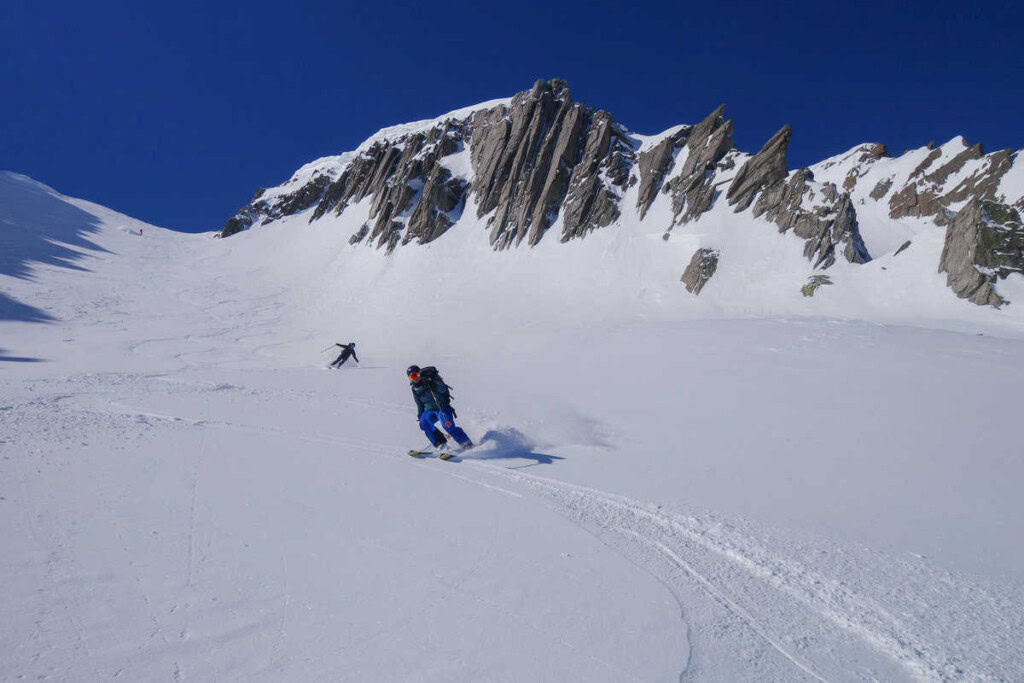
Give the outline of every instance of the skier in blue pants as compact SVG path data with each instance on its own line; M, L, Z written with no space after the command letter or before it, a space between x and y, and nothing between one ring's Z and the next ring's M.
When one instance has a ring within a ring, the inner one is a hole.
M434 367L421 368L413 364L406 371L417 408L417 415L420 427L435 448L441 448L448 443L442 432L435 427L435 423L440 422L447 433L464 449L471 448L473 443L463 430L454 423L456 414L451 405L451 395L450 388L441 378Z

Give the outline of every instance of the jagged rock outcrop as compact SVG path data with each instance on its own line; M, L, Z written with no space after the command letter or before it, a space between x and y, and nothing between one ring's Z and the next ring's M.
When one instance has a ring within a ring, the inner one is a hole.
M472 190L477 200L478 218L494 212L489 220L491 244L500 250L521 242L528 236L528 244L537 245L565 203L563 241L584 234L591 229L608 225L618 217L617 190L625 187L632 162L631 146L625 133L606 111L595 112L581 104L573 102L567 84L556 79L547 82L538 81L531 90L517 94L508 106L476 113L471 122L473 133L471 156L475 178Z
M331 210L340 215L350 202L358 202L368 196L373 196L368 214L372 222L367 237L371 243L392 249L399 244L417 239L421 242L428 242L438 237L453 224L456 219L448 214L461 206L465 197L465 184L451 178L451 174L439 161L459 150L464 139L464 127L460 122L448 121L423 133L414 133L392 141L382 141L375 144L354 159L336 181L331 184L310 220L316 220Z
M727 193L728 204L735 207L736 212L744 211L752 204L758 192L785 179L788 173L785 153L792 134L791 126L787 124L768 140L759 152L744 164L734 178Z
M422 190L421 197L409 219L407 229L403 240L403 244L415 239L422 243L428 243L438 238L457 221L466 196L467 185L463 180L453 177L449 170L439 165L434 165Z
M998 308L1008 302L995 291L995 283L1013 273L1024 273L1024 230L1019 212L1011 206L972 198L948 224L938 271L947 273L947 285L959 296L979 305L990 305Z
M220 236L226 237L251 227L256 221L261 220L263 224L307 209L320 199L331 180L330 176L323 174L315 174L313 178L293 192L278 195L272 202L262 198L265 192L262 187L258 190L249 204L239 209L235 216L229 219L221 231Z
M679 174L670 181L668 185L672 200L673 224L685 224L711 209L719 183L714 171L730 169L728 162L723 161L728 153L735 148L732 138L733 126L731 121L723 119L724 105L721 105L690 131L686 143L686 157Z
M859 148L858 164L849 170L842 184L843 189L850 193L856 186L860 176L866 167L870 167L871 163L886 156L887 151L885 145L878 143L863 145Z
M564 80L538 81L531 90L518 93L511 102L443 121L429 130L378 139L357 154L333 175L321 172L291 195L278 197L274 203L254 200L229 221L221 233L224 237L253 225L258 219L265 223L315 206L310 223L332 213L339 216L350 205L371 196L368 227L358 230L351 240L391 249L414 240L424 244L438 238L457 221L470 195L476 199L478 217L488 217L491 244L499 250L523 242L536 245L559 216L562 220L561 241L566 241L612 223L620 216L619 202L626 187L635 158L632 140L611 115L574 102ZM467 147L473 173L472 185L465 179L454 176L441 160Z
M804 208L805 201L810 201L813 194L810 187L813 176L809 169L803 168L793 173L788 182L777 182L761 193L753 209L753 216L764 216L779 226L779 231L784 233L791 228L797 236L805 239L804 255L817 267L827 268L834 263L837 247L848 262L865 263L871 259L859 232L856 214L849 193L840 194L833 184L825 183L821 190L823 202L808 209Z
M671 230L699 219L714 207L722 192L733 212L763 218L804 240L803 253L817 269L828 269L839 257L860 264L872 258L859 231L857 210L877 202L894 218L931 217L940 225L950 224L942 267L956 293L979 303L999 305L1003 302L991 285L1018 267L1019 229L1012 206L1024 210L1020 152L1008 150L985 155L981 145L968 145L961 137L891 158L881 143L864 143L809 168L788 172L786 153L792 130L784 125L753 157L738 151L733 144L733 125L721 105L696 125L675 127L654 138L633 137L607 113L574 101L564 80L541 80L514 97L461 110L432 120L382 129L353 152L321 159L300 168L286 184L260 191L223 226L221 237L299 213L310 222L346 215L338 224L353 232L348 242L389 250L411 242L430 243L460 223L467 205L476 208L461 224L484 225L493 249L537 245L554 225L562 243L619 222L627 195L642 225L672 215L668 226L651 226L671 242ZM715 271L719 253L709 249L697 252L682 277L687 289L697 294ZM890 251L897 243L879 236ZM899 230L917 230L908 220Z
M1004 183L1016 163L1013 151L1008 149L986 154L981 144L970 145L958 135L938 148L931 142L927 147L907 151L899 157L888 157L883 144L868 143L815 165L814 170L851 193L856 203L884 202L890 218L932 218L937 225L945 225L956 213L949 207L960 207L970 198L1024 206L1024 188L1016 178Z
M696 250L680 278L688 292L697 296L714 274L717 268L720 252L714 249L702 248Z
M563 225L561 241L582 237L592 230L610 225L620 216L618 205L622 192L627 185L634 158L633 149L624 132L606 111L598 111L593 115L590 129L581 159L573 168L563 207Z
M252 202L240 208L236 214L229 219L219 233L219 237L228 237L247 229L263 216L267 208L266 203L258 203L258 198L263 191L261 187L256 194Z
M349 244L357 244L361 242L368 235L370 228L369 224L364 223L349 239Z
M928 216L936 214L942 207L937 189L950 174L961 167L969 159L978 158L982 155L979 145L966 150L947 163L935 170L933 174L925 174L926 170L941 156L941 149L935 149L924 159L910 175L910 182L889 199L890 217L897 218L909 216Z
M272 204L258 196L226 224L220 235L228 236L261 220L264 224L281 217L295 214L317 205L308 222L318 220L330 212L339 215L351 204L372 196L369 211L370 224L353 236L353 243L368 239L376 246L392 249L399 244L416 239L425 243L437 238L456 221L466 195L466 184L452 175L440 162L461 149L465 134L465 122L448 120L426 131L378 141L354 156L334 178L329 171L314 170L312 177L294 192L277 195Z
M690 132L690 126L662 139L659 143L650 149L637 153L637 168L639 172L639 184L637 206L642 219L654 201L666 175L672 170L676 152L686 141Z
M801 292L804 297L812 297L819 287L833 284L830 277L826 275L813 275L809 277L808 282L801 287Z
M945 208L973 197L983 200L994 201L998 199L996 193L1002 178L1012 165L1011 150L1007 149L987 156L986 162L970 175L951 187L948 179L960 172L968 162L980 160L986 157L982 145L979 143L965 148L947 161L934 168L935 162L943 156L940 148L933 149L910 175L906 184L889 198L889 214L891 218L936 216L936 223L942 224L946 222ZM882 197L888 191L879 189Z

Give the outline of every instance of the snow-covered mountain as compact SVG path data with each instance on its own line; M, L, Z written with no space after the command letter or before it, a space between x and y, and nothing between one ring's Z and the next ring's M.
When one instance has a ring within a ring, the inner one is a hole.
M595 141L590 163L539 173L509 150L493 103L476 113L492 125L493 146L429 138L434 122L389 130L351 155L306 166L293 182L262 194L275 220L224 240L157 228L11 173L0 179L0 680L507 680L562 681L1024 680L1024 460L1013 432L1024 375L1024 329L1015 273L994 283L1010 306L980 306L952 295L938 269L951 223L968 220L964 235L997 217L960 208L946 227L918 215L890 218L888 204L859 200L890 175L896 188L907 161L853 157L755 189L773 164L730 150L708 169L730 127L720 120L646 139L624 133L597 113L570 126ZM454 390L459 422L479 446L451 462L409 459L407 449L425 445L403 369L412 363L437 365ZM336 341L357 341L359 362L327 371ZM510 154L517 181L485 182L479 171L493 161L496 179ZM290 214L284 208L319 182L323 197ZM538 214L530 182L560 208ZM392 174L378 173L376 154L392 155ZM401 154L416 132L425 131L419 152ZM311 221L333 186L336 205ZM856 167L856 185L839 190Z
M974 303L999 307L1020 292L1024 240L1020 212L1024 207L1024 163L1009 149L985 155L980 144L970 146L960 137L890 158L883 143L864 144L807 168L788 170L785 151L793 131L786 125L754 155L736 149L723 105L697 125L680 125L653 137L632 134L609 114L573 101L564 81L538 81L531 90L424 121L382 129L354 151L308 163L282 185L259 192L219 232L224 238L253 226L278 223L291 218L348 232L349 241L391 251L408 243L427 244L466 231L498 250L556 240L567 243L601 231L662 236L666 242L684 242L689 253L649 240L646 250L671 249L678 259L675 275L690 293L760 310L764 301L734 291L738 284L763 279L779 283L776 299L795 293L857 302L849 312L876 306L879 288L890 297L903 295L907 311L931 307L940 271L942 285ZM804 264L775 259L760 233L774 230L787 236L788 249L803 253ZM921 292L912 286L923 279L930 282ZM623 280L623 286L640 287L648 283ZM832 268L837 263L853 264L859 268ZM808 303L804 312L822 312ZM749 248L759 242L770 251Z

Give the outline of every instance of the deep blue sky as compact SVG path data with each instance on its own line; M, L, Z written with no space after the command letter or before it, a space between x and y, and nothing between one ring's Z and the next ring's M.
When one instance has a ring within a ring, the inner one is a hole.
M785 122L795 127L789 155L790 167L809 164L865 141L882 141L894 153L959 134L990 149L1024 146L1024 55L1019 38L1024 12L1017 2L733 2L729 0L626 4L606 2L381 2L94 2L2 0L0 12L0 168L25 173L65 193L86 198L164 227L193 231L217 229L259 187L282 183L303 162L351 149L381 126L434 116L478 101L509 96L542 78L566 78L576 99L607 110L633 131L652 134L678 123L695 123L721 102L734 122L738 147L753 152Z

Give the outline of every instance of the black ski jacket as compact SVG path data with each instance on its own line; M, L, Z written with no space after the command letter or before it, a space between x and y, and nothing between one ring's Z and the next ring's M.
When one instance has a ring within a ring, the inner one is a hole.
M350 356L352 356L356 362L359 362L353 347L353 343L345 344L338 343L334 344L342 348L342 350L340 358L346 359Z
M451 406L451 393L450 388L442 379L433 366L421 369L421 377L419 382L409 382L417 408L417 417L428 411L440 411L452 413L454 418L454 411Z

